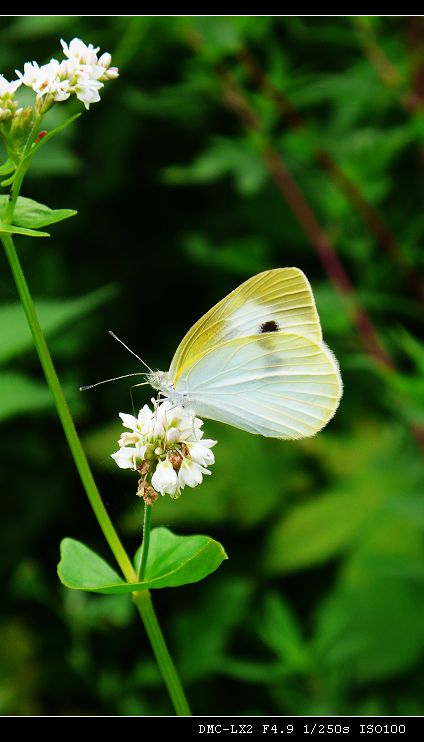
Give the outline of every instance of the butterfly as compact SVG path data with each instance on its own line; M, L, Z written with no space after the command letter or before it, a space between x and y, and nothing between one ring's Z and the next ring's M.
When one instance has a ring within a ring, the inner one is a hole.
M147 381L160 395L200 416L228 424L254 434L283 439L297 439L314 435L328 423L338 407L342 393L342 383L338 363L333 353L323 342L320 322L310 284L302 271L294 267L269 270L251 277L219 302L195 323L178 346L168 372L151 371L146 375Z

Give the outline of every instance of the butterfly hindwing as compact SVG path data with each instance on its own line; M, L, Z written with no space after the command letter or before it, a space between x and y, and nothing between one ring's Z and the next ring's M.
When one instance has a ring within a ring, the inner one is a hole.
M172 361L170 369L170 377L175 384L186 366L190 364L195 357L229 340L265 333L278 332L288 332L311 338L318 343L322 341L321 328L310 284L302 271L296 268L280 268L258 274L247 280L217 304L195 323L180 343Z
M337 362L331 351L322 343L305 336L279 332L268 333L232 339L223 342L192 359L181 372L174 388L186 396L198 415L223 422L250 432L278 438L294 439L313 435L326 425L336 410L341 396L342 384Z

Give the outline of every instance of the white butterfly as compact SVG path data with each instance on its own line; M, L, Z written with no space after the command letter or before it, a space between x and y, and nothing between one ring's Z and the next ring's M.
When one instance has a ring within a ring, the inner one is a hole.
M294 439L314 435L326 425L337 409L342 393L342 383L337 360L329 348L323 343L320 323L310 285L302 271L296 268L283 268L264 272L250 278L217 304L192 327L178 346L168 372L153 371L146 375L151 386L174 403L189 409L199 416L223 422L255 434L284 439Z

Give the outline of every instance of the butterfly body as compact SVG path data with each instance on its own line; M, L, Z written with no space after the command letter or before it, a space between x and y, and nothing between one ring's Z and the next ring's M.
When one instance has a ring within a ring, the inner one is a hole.
M220 421L263 436L292 439L313 435L326 425L336 410L343 391L337 360L323 342L321 328L310 284L298 268L285 268L267 271L251 278L218 303L191 328L178 347L168 372L155 371L147 376L149 383L174 403L190 409L197 415Z
M174 387L170 378L170 372L154 371L146 375L146 378L151 387L159 392L163 396L167 398L176 405L187 406L187 395L181 392L177 392Z

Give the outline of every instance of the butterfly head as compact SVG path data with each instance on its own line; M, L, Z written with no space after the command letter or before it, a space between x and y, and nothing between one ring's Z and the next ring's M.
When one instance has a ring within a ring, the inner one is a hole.
M169 376L169 372L157 371L153 371L146 375L147 380L153 389L157 390L166 394L170 386Z
M176 405L187 406L187 395L183 392L176 390L171 380L170 372L154 371L146 375L146 379L153 389L159 391L162 396L167 398L172 401Z

